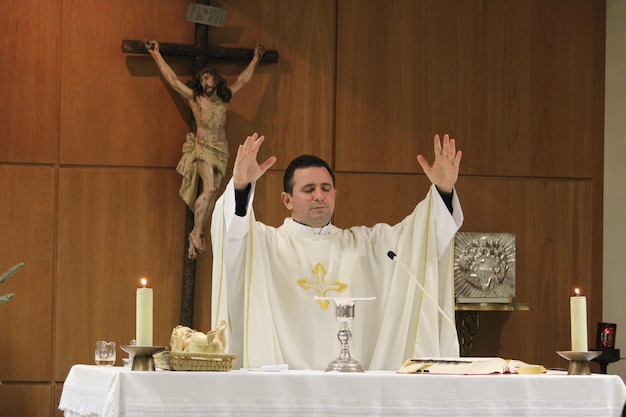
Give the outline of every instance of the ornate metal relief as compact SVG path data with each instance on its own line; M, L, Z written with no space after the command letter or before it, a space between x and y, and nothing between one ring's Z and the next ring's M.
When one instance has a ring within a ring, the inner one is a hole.
M509 233L457 233L455 237L455 260L454 264L455 280L455 295L458 303L487 302L501 302L510 303L515 295L515 234Z

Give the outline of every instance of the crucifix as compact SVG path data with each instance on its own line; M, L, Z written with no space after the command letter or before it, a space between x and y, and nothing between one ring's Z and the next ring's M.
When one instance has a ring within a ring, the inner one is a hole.
M205 68L209 60L217 59L221 60L250 61L256 52L251 49L209 47L208 42L208 25L223 26L226 10L208 6L209 0L199 0L195 3L188 4L186 19L196 23L195 30L195 39L193 45L169 43L159 43L160 54L171 56L194 57L194 72L196 73ZM184 252L181 309L181 315L180 324L192 328L195 285L196 261L188 256L190 241L185 238L185 248ZM123 40L122 49L123 53L142 54L150 53L146 48L145 41L135 40ZM194 226L194 212L186 205L185 236L189 236ZM260 62L271 63L278 63L278 51L267 50L261 57ZM191 129L194 133L197 129L196 120L191 120Z

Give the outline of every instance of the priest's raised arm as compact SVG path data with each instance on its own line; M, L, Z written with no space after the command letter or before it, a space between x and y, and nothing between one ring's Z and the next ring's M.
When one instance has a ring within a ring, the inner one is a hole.
M303 155L293 160L285 170L281 198L290 215L280 227L272 227L256 219L253 208L255 184L277 159L272 156L262 163L257 162L257 153L265 138L254 133L239 147L232 178L216 204L212 220L211 235L213 247L212 322L229 321L228 352L239 354L236 367L256 367L264 365L287 363L291 369L324 369L339 353L334 305L326 300L317 300L313 297L377 297L372 301L360 304L351 328L353 337L350 343L351 355L367 370L397 370L405 359L413 356L452 357L460 355L455 327L439 311L454 319L454 297L452 241L464 218L455 188L462 154L448 135L434 137L435 158L432 164L420 154L416 159L432 183L427 195L405 219L394 225L380 223L371 227L357 226L342 230L331 223L337 193L334 172L326 162L312 155ZM404 269L386 256L390 250L397 253L399 262L406 266L422 285L418 285ZM424 297L421 286L430 296Z

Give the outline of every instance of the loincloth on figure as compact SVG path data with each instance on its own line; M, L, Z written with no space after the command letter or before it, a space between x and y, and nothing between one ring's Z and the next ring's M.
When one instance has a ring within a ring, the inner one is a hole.
M196 163L197 160L201 160L218 170L222 176L225 176L228 159L229 157L228 146L227 142L215 143L196 142L195 133L189 132L186 137L186 140L182 148L183 154L177 166L177 172L183 176L182 183L178 193L193 212L198 192L198 184L199 176Z

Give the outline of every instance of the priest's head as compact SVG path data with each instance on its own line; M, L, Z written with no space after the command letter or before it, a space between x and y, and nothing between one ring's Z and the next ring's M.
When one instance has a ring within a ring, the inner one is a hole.
M327 225L330 221L334 212L336 191L335 186L335 176L333 171L325 161L315 156L303 155L291 161L285 172L283 180L283 190L281 197L285 206L291 213L293 220L312 227L321 227Z

